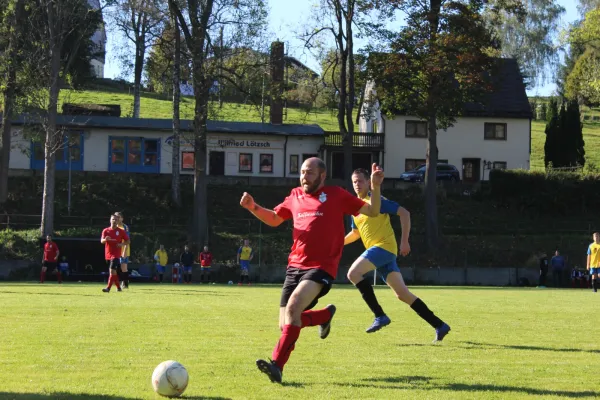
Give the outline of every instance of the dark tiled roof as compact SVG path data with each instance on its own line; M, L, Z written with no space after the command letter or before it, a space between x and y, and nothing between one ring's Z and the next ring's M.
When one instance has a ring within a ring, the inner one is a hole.
M59 114L57 120L59 126L75 128L97 128L131 130L172 131L172 119L142 119L96 116L72 116ZM287 124L275 125L267 123L216 121L207 121L208 133L239 134L256 134L302 136L322 136L324 132L319 125ZM13 123L14 125L35 124L37 117L30 115L20 115ZM181 120L181 130L186 131L193 131L192 120Z
M478 117L521 118L531 118L532 114L523 77L521 74L518 63L515 59L499 59L496 59L496 66L492 72L492 83L493 89L490 93L486 94L482 104L467 104L465 107L465 116Z

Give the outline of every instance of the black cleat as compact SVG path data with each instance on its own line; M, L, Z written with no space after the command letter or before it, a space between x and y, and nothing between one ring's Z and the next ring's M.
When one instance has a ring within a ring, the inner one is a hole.
M336 312L336 306L331 304L330 304L325 307L330 311L331 315L330 320L325 323L319 326L319 330L320 338L323 339L327 338L330 332L331 328L331 322Z
M260 359L255 362L259 370L268 376L271 382L278 383L282 383L282 372L278 366L272 361L268 361Z
M122 292L122 290L120 286L117 286L117 290L118 292Z
M111 290L107 288L103 288L102 291L106 293L109 293L110 291Z

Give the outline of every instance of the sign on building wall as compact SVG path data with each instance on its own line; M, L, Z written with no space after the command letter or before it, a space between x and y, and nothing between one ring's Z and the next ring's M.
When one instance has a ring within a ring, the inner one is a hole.
M284 145L282 141L278 140L246 139L238 139L216 136L208 136L207 141L207 147L212 148L234 148L257 149L283 149ZM192 138L182 135L181 138L180 145L182 149L193 149L193 142ZM164 142L172 147L174 136L169 136Z

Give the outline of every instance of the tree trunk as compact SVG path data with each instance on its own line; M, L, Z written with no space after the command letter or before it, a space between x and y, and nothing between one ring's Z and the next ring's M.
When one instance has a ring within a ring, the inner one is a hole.
M144 61L145 47L143 43L138 42L136 45L136 49L134 69L134 91L133 114L133 118L140 118L140 103L141 83Z
M42 213L42 218L40 232L42 236L53 234L55 185L55 155L59 142L60 135L56 127L58 98L60 89L60 64L61 66L60 38L56 37L55 26L57 17L54 12L53 5L48 5L48 21L50 29L50 56L51 62L49 100L47 112L47 124L46 129L45 152L44 181Z
M355 0L349 0L347 3L346 22L346 62L345 67L347 75L347 89L345 106L346 110L345 114L347 127L347 141L344 147L344 179L349 191L353 190L351 178L353 167L352 159L353 147L353 135L354 131L353 114L355 95L355 70L353 48L353 35L352 28ZM370 171L370 166L367 166L367 170Z
M437 139L436 116L435 112L431 114L428 123L428 131L427 152L426 163L425 186L425 218L426 238L427 248L430 253L434 253L438 245L438 226L437 203L437 175L436 171L438 158Z
M172 180L171 185L173 202L176 206L181 207L180 172L180 72L181 64L180 60L181 42L178 21L172 10L172 16L175 32L175 46L173 72L173 129L172 162Z
M2 130L0 146L0 204L4 204L8 196L8 179L11 144L11 131L12 127L11 120L13 112L14 99L16 87L16 77L17 59L16 54L17 50L20 26L19 22L22 8L22 0L17 0L10 20L13 27L10 33L8 48L5 53L6 57L4 60L6 66L5 81L5 85L3 95L3 100L4 108L2 116Z
M206 133L207 129L206 125L208 110L208 88L203 77L203 60L196 58L194 61L194 72L193 76L194 86L195 105L194 128L194 198L192 232L192 242L196 249L200 249L205 245L207 230L207 204L206 181Z

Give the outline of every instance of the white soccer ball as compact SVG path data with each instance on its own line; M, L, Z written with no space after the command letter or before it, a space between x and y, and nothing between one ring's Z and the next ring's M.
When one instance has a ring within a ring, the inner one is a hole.
M229 285L233 285L233 281L229 281L228 283Z
M157 366L152 375L152 385L155 392L160 395L166 397L178 397L184 392L188 384L188 373L183 365L173 360L163 362Z

